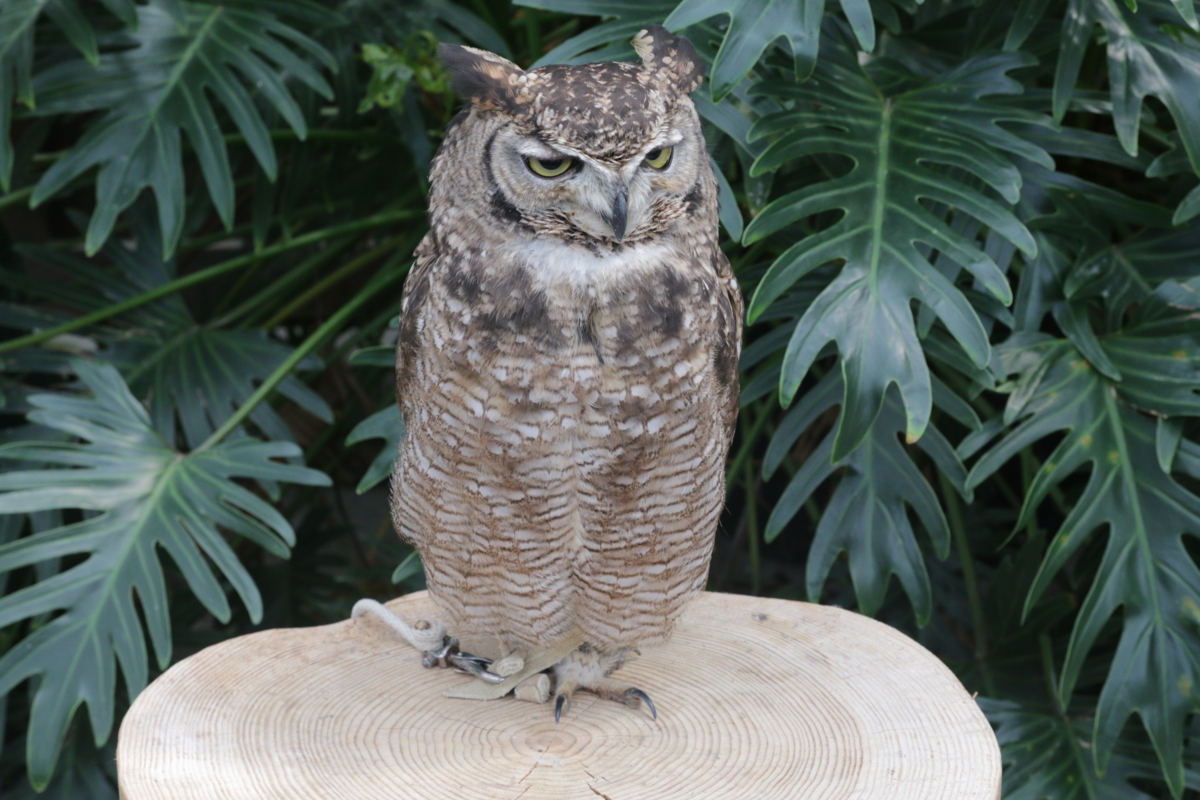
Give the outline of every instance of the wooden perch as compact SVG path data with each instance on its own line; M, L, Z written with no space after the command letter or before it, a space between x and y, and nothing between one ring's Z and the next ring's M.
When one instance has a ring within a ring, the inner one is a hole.
M485 702L444 698L442 690L471 679L444 669L424 669L419 654L382 623L371 617L315 628L269 630L217 644L175 665L139 696L121 725L117 755L122 800L373 800L386 798L422 800L775 800L785 798L888 800L996 800L1000 795L1001 757L989 723L956 678L937 658L898 631L855 613L806 603L707 593L692 602L670 644L633 656L616 676L648 691L660 717L580 693L559 725L550 705L507 699ZM439 616L425 592L395 599L388 607L408 621Z

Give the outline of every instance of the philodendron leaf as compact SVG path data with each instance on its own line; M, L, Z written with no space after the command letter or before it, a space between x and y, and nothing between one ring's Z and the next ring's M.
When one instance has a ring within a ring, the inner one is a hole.
M1174 32L1170 29L1185 21L1193 30L1199 30L1191 0L1172 5L1165 0L1139 0L1135 11L1124 0L1071 0L1064 18L1053 98L1053 108L1056 119L1061 119L1069 106L1093 27L1101 25L1106 40L1113 120L1119 140L1129 154L1138 153L1138 130L1143 99L1148 95L1158 98L1169 110L1177 126L1194 171L1200 175L1200 89L1200 39L1191 31ZM1185 7L1192 13L1180 14Z
M146 188L152 189L157 199L164 253L171 255L183 228L185 193L181 141L183 132L194 150L214 206L227 226L233 222L234 179L213 98L222 106L271 180L278 170L269 130L246 84L272 105L301 139L307 131L303 113L283 80L285 72L328 99L333 95L328 83L296 50L333 68L335 62L325 49L266 10L249 5L153 1L137 7L138 25L126 33L129 47L103 54L95 69L73 61L50 68L34 80L38 115L103 112L76 144L41 177L30 201L35 205L53 196L85 171L98 166L95 208L84 240L87 253L95 253L109 236L118 216ZM183 20L175 19L168 6L183 8Z
M1035 315L1050 310L1065 328L1064 317L1070 315L1087 323L1088 303L1097 303L1105 315L1100 334L1119 329L1129 308L1147 298L1164 280L1186 280L1195 275L1195 260L1200 257L1200 225L1168 227L1165 213L1132 235L1123 235L1122 227L1136 220L1136 201L1124 197L1125 202L1105 202L1099 195L1099 187L1079 186L1045 187L1046 196L1053 204L1053 212L1030 221L1039 239L1039 255L1028 263L1047 280L1037 280L1041 311L1021 320L1026 329L1036 329L1041 319ZM1037 264L1046 254L1052 263ZM1024 305L1019 298L1018 310ZM1068 302L1073 308L1063 308Z
M1180 146L1178 134L1171 136L1171 149L1155 158L1146 171L1146 177L1164 177L1187 171L1194 172L1188 160L1188 152ZM1196 185L1185 196L1175 210L1172 221L1172 225L1181 225L1200 214L1200 185Z
M63 612L9 649L0 662L0 695L31 678L35 679L27 751L30 781L38 788L49 782L63 737L79 704L87 704L95 741L105 741L113 724L115 683L118 662L131 698L147 684L147 633L161 668L166 666L172 653L166 586L157 550L168 553L201 603L219 619L227 622L232 611L214 569L234 588L256 621L263 605L257 589L217 526L253 541L283 558L295 539L290 525L274 508L239 484L238 479L329 485L324 473L274 460L301 454L296 444L239 438L188 455L168 447L153 430L147 412L133 397L114 367L76 360L74 368L94 396L47 394L30 396L29 420L83 439L77 443L22 441L0 447L0 459L62 465L58 467L0 473L0 515L66 508L94 512L80 522L49 530L0 546L0 573L66 556L87 556L78 564L0 600L0 627L50 612Z
M222 329L198 324L178 294L172 294L113 319L116 329L104 328L95 337L108 344L107 357L121 370L134 394L146 398L154 428L167 441L174 442L177 422L186 447L197 447L292 354L293 349L273 340L261 329ZM155 226L139 213L129 214L139 247L134 251L117 242L106 243L101 254L118 269L47 248L26 246L20 252L58 269L75 280L71 283L43 282L28 288L47 299L89 310L124 301L176 278L174 262L162 259ZM296 376L290 375L279 384L278 392L301 408L328 423L333 417L328 404ZM273 440L292 440L292 433L270 404L258 404L249 417L260 433ZM311 356L297 365L300 372L321 367L320 360Z
M890 384L897 384L907 415L906 434L910 442L919 439L929 422L932 404L931 378L910 308L913 298L934 311L977 368L986 367L992 355L983 325L962 290L929 261L928 247L975 276L975 287L1007 306L1013 298L1004 274L977 242L954 231L927 203L960 209L1031 256L1036 250L1032 236L1003 203L952 174L957 170L975 177L1010 204L1018 200L1022 177L1010 159L1012 153L1052 167L1048 154L995 124L1010 119L1036 121L1036 115L985 100L988 95L1017 93L1021 87L1005 75L1009 70L1032 63L1032 57L1019 54L980 55L929 82L910 80L898 94L888 95L848 53L828 46L813 77L807 83L770 82L755 90L792 103L791 110L763 118L754 126L752 137L779 135L753 166L756 173L772 170L798 157L831 153L848 157L854 165L845 175L814 184L773 201L746 228L747 244L821 212L842 211L841 219L789 247L772 265L749 303L748 320L752 322L806 273L836 259L845 259L841 272L800 318L787 351L780 389L782 402L790 403L818 353L830 339L837 342L846 389L833 456L838 461L867 437Z
M785 38L794 58L796 80L803 80L811 74L817 59L821 28L827 0L695 0L683 0L663 24L673 32L718 15L728 17L728 25L712 67L711 90L714 99L719 100L736 86L755 65L769 46L780 38ZM875 30L870 6L867 0L840 0L841 8L851 24L860 46L867 51L874 50Z
M810 598L817 601L830 569L841 550L848 551L850 571L862 613L874 614L883 604L890 575L895 573L913 605L920 625L928 621L932 606L929 578L907 511L911 508L927 530L940 557L945 557L949 548L949 529L935 493L897 438L904 429L904 411L893 391L860 447L836 462L830 458L835 434L829 433L810 455L783 492L768 521L764 537L769 543L779 534L812 493L835 472L841 473L838 484L822 515L807 562L807 590ZM768 478L805 428L840 400L843 389L840 374L832 371L791 410L773 438L763 465ZM930 428L918 443L956 485L961 487L966 473L954 450L936 428Z
M996 735L1005 765L1003 780L1003 797L1007 800L1154 800L1154 796L1139 789L1133 782L1145 784L1162 778L1151 749L1124 742L1115 749L1102 776L1098 774L1090 754L1090 733L1087 719L1063 717L1026 708L1015 702L979 698L978 703L996 729ZM1186 784L1192 788L1200 788L1200 781L1193 773Z
M1186 282L1165 281L1139 305L1119 335L1104 338L1102 344L1111 361L1126 376L1118 388L1122 400L1161 417L1177 419L1181 416L1200 416L1200 277Z
M399 442L404 438L406 429L397 404L390 405L373 414L356 425L347 436L345 445L350 446L372 438L380 438L384 440L384 445L360 481L356 490L358 494L362 494L382 481L391 474L394 462L398 455Z
M293 349L270 339L265 331L256 329L230 330L210 329L196 326L164 342L152 340L141 342L145 346L134 350L141 356L126 369L132 389L149 398L154 428L166 437L172 436L178 418L187 447L198 447L237 408L251 397L260 383L269 378L292 353ZM325 423L332 422L332 411L325 400L294 375L289 375L278 384L277 392ZM249 418L260 433L273 440L292 440L292 433L276 411L267 403L257 405ZM320 366L320 360L310 356L297 365L297 370L312 370Z
M89 63L94 65L98 59L97 43L92 25L75 0L5 0L0 6L0 190L9 191L12 173L14 153L9 135L13 102L18 101L33 109L37 103L32 80L35 24L43 12L51 18ZM101 0L104 4L126 24L131 24L136 18L132 0Z
M1200 572L1182 542L1183 535L1200 536L1200 499L1160 467L1155 423L1131 407L1136 403L1173 411L1200 410L1195 392L1198 334L1195 322L1183 323L1191 340L1179 360L1192 376L1187 387L1171 357L1179 330L1161 321L1172 314L1160 307L1136 318L1127 331L1100 340L1110 356L1144 349L1147 355L1122 367L1123 380L1118 383L1098 373L1069 341L1032 333L1015 338L1000 349L1010 373L1040 375L1021 401L1018 426L978 461L966 483L975 487L1018 452L1047 436L1061 434L1063 438L1030 485L1017 527L1024 526L1052 489L1068 477L1090 465L1087 483L1076 504L1053 539L1025 603L1028 610L1081 545L1105 525L1109 534L1103 558L1076 620L1061 677L1061 694L1068 702L1090 649L1106 624L1121 608L1123 628L1110 672L1099 697L1094 730L1096 767L1101 773L1129 715L1138 713L1157 751L1173 793L1179 797L1184 778L1181 754L1184 719L1196 709L1193 689L1200 681ZM1200 478L1200 446L1183 439L1174 457L1175 470ZM1190 319L1192 310L1174 308L1174 317ZM1173 291L1169 285L1162 290L1162 306Z
M1200 186L1199 184L1186 195L1177 208L1173 216L1172 222L1176 225L1180 225L1200 215Z
M55 775L48 786L39 792L27 783L17 786L5 794L5 800L119 800L115 780L115 743L110 743L102 747L97 746L87 730L80 726L76 726L69 732L63 747Z
M552 49L536 61L533 66L538 67L550 64L587 62L633 57L630 41L636 33L651 23L661 23L671 12L676 4L675 0L588 0L585 4L574 0L518 0L518 5L575 15L584 14L600 16L607 20L567 40Z

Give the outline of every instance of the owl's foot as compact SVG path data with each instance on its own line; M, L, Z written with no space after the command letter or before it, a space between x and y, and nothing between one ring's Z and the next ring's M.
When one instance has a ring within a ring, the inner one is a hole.
M555 688L555 718L558 723L563 715L569 710L572 696L578 690L587 691L606 699L618 702L635 709L644 702L653 718L657 720L657 711L648 694L639 688L610 679L607 675L620 667L624 661L625 652L602 654L586 647L581 647L554 666Z
M575 690L582 689L593 693L603 698L622 703L628 707L636 709L644 702L655 720L658 718L655 706L648 694L641 689L606 678L599 683L587 686L578 686L560 689L556 689L555 708L555 717L556 723L560 722L562 714L569 711L572 696Z

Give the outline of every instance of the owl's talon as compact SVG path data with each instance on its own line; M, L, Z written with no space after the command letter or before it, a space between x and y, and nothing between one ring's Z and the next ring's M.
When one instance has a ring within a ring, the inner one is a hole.
M555 702L555 718L556 724L560 722L562 714L564 710L569 710L570 704L570 695L563 693L557 695Z
M492 673L486 670L492 663L492 659L463 652L450 654L448 659L455 671L464 674L468 674L490 683L502 683L506 678Z
M630 707L636 707L639 700L645 703L648 708L651 712L653 720L657 720L657 714L655 706L648 694L642 690L634 687L632 687L626 690L625 694L629 696L633 701Z

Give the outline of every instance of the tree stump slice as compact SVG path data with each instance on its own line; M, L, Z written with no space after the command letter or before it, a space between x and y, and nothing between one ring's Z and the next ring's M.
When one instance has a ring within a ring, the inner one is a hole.
M551 705L506 699L484 702L444 698L441 691L469 679L448 670L422 668L419 654L374 617L305 629L270 630L219 643L173 666L139 696L121 725L117 755L122 800L400 800L747 800L843 800L996 800L1000 795L1001 755L988 722L957 679L937 658L906 636L883 624L845 610L789 601L706 593L692 601L670 643L631 658L616 676L644 689L656 702L659 718L580 692L558 725ZM392 601L388 606L407 621L440 616L424 591Z

